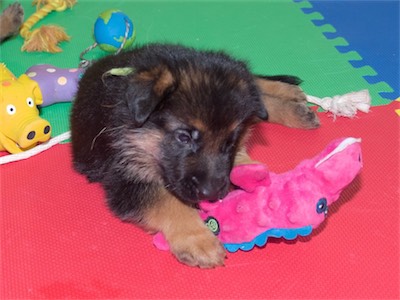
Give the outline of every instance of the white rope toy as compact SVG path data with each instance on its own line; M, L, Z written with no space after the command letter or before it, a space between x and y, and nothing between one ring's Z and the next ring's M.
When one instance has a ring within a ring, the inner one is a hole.
M45 151L58 144L70 138L70 131L64 133L50 139L50 140L31 149L26 151L14 154L10 154L5 156L0 157L0 165L8 163L26 159Z
M323 109L332 113L334 117L339 116L349 117L351 118L355 116L358 110L368 114L371 103L371 98L368 90L365 89L360 91L348 93L343 95L339 95L332 97L319 98L314 96L307 95L307 101L311 103L315 104L319 106Z

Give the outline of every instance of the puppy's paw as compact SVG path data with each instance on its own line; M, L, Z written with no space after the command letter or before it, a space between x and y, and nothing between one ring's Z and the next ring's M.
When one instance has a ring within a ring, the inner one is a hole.
M282 83L283 87L283 90L279 96L279 97L283 98L283 101L286 101L300 103L306 103L307 101L306 95L300 87L296 85L286 84L287 83Z
M201 218L197 209L191 206L185 204L167 191L161 190L157 199L162 199L144 214L142 219L142 223L148 231L162 232L169 246L170 251L174 254L179 261L190 266L197 266L201 268L213 268L219 266L223 266L226 255L225 249L221 243L205 224Z
M281 96L282 105L284 106L287 111L287 119L286 121L288 126L297 128L310 129L318 128L320 126L320 122L318 117L316 113L307 105L307 99L305 94L301 88L294 85L286 84L285 91Z
M197 266L201 268L212 268L224 265L224 261L226 257L225 249L221 243L208 228L205 227L192 232L178 233L169 237L169 244L172 252L180 262L190 266Z
M302 89L298 86L284 82L267 80L265 79L259 78L255 81L260 89L263 102L268 112L270 122L284 125L290 127L308 129L318 128L320 124L317 114L307 106L307 98Z
M291 110L291 115L292 117L290 121L291 123L291 127L301 128L306 129L311 129L318 128L320 125L320 121L317 115L306 103L302 102L291 102L293 103L288 103L288 109Z

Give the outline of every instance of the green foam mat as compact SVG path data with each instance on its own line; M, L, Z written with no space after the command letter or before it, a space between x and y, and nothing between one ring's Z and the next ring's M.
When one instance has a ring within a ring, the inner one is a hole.
M93 43L92 31L95 20L102 11L113 8L121 10L130 16L136 28L137 35L135 44L139 45L151 42L167 42L180 43L202 49L224 49L229 53L247 61L255 73L270 74L294 74L305 80L302 86L307 94L323 97L336 95L364 89L369 89L373 105L388 104L387 100L382 98L378 93L387 88L377 84L372 85L366 82L363 76L375 74L371 67L355 69L348 60L360 59L359 54L353 52L342 54L334 47L347 42L340 38L332 40L326 39L323 33L329 31L329 25L317 27L311 21L321 16L317 14L304 15L302 8L310 6L307 1L295 2L287 0L279 1L143 1L130 0L122 1L108 1L80 0L76 6L63 12L54 12L38 23L34 28L44 24L56 24L65 28L72 39L61 44L63 52L57 54L41 53L28 53L19 51L24 41L21 37L14 38L1 45L1 59L17 77L33 65L44 63L66 68L77 67L80 53ZM42 108L41 113L53 126L53 136L69 130L68 120L71 103L64 103ZM30 1L20 1L25 9L25 17L30 16L35 10ZM87 54L86 58L95 59L107 54L97 48ZM13 1L5 1L6 5Z

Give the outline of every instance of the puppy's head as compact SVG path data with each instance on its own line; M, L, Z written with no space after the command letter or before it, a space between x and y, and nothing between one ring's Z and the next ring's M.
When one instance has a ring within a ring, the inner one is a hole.
M206 199L215 200L225 197L229 188L229 175L232 168L236 152L246 131L256 118L267 119L267 113L261 102L260 97L252 76L242 62L235 61L223 54L207 52L196 58L173 63L162 63L143 70L136 70L124 78L128 83L124 91L127 104L136 132L145 130L153 133L154 143L140 143L144 147L151 144L151 149L141 149L141 155L149 156L143 160L152 161L153 168L160 176L166 188L183 201L193 203ZM140 138L147 138L142 134Z

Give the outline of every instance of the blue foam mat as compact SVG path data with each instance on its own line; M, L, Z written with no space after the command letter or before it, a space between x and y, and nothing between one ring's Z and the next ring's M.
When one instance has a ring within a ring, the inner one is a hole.
M314 20L314 25L321 26L325 24L330 24L337 30L334 32L327 32L323 34L329 39L333 39L338 37L342 37L350 44L346 46L336 46L339 52L344 53L354 51L358 52L363 59L358 61L349 61L356 68L362 67L367 65L372 67L378 74L364 77L367 82L372 84L384 81L394 90L391 92L384 91L379 95L390 100L396 99L400 94L400 80L399 75L400 65L399 61L400 35L400 17L400 1L396 0L375 1L357 0L342 1L320 0L309 0L313 7L302 9L306 13L318 12L325 18L322 20Z

